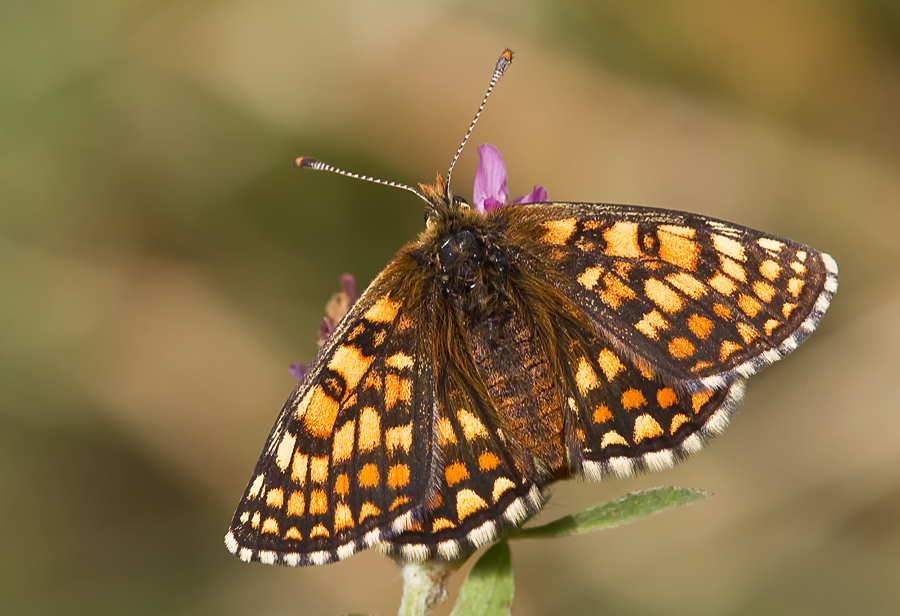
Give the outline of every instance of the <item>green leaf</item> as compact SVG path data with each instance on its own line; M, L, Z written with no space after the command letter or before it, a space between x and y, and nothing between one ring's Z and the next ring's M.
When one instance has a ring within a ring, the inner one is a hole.
M658 487L629 494L622 498L593 506L571 515L563 517L541 526L521 529L510 537L518 538L538 538L557 537L591 532L625 524L647 515L707 497L707 493L699 490L668 487Z
M468 575L459 595L456 605L452 611L451 616L510 616L514 589L509 546L505 540L491 547L476 563Z

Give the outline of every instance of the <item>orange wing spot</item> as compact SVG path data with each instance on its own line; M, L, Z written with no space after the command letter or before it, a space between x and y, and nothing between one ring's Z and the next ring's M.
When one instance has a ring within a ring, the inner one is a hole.
M351 332L346 338L349 342L355 339L360 335L366 331L366 327L360 322Z
M281 508L284 502L284 491L280 488L274 488L267 493L266 499L266 503L269 507L276 508Z
M607 246L604 252L605 256L638 259L643 256L638 244L638 227L637 223L631 222L617 222L603 232L603 236L607 243Z
M348 459L352 456L355 433L355 420L350 420L335 432L333 443L333 450L332 457L335 462L340 462Z
M541 238L543 242L562 246L568 241L575 232L577 227L577 219L573 218L549 221L542 224L546 230L545 235Z
M759 246L769 251L777 253L785 245L778 241L768 238L761 238L757 240Z
M688 326L692 333L699 339L704 340L709 336L715 324L709 319L697 314L692 314L687 321Z
M300 492L294 490L288 500L287 509L287 515L291 516L302 516L305 511L305 502L304 495Z
M708 280L708 285L723 295L730 296L735 290L736 286L732 279L720 273L718 273Z
M259 527L261 519L260 513L257 510L252 517L251 522L251 526L255 529Z
M584 442L585 438L585 434L583 430L580 428L576 428L575 432L577 440L580 442Z
M378 331L373 337L372 342L373 348L379 347L385 341L386 337L386 331Z
M373 388L377 391L380 392L382 388L382 382L380 376L374 372L370 372L365 379L364 386L367 390L369 388Z
M402 448L408 454L410 450L412 442L412 422L405 425L387 429L385 436L386 446L389 453L394 453L397 449Z
M671 234L689 239L695 238L696 234L696 230L690 227L678 225L660 225L657 229L667 234Z
M663 435L663 430L657 421L650 415L645 413L639 416L635 420L633 440L637 444L643 440L657 437Z
M798 297L804 286L805 282L798 278L789 278L787 286L788 290L794 297Z
M346 473L342 473L336 477L334 487L334 492L342 496L346 496L349 492L349 478Z
M284 472L287 468L292 454L293 454L296 441L296 436L287 431L281 439L278 446L275 461L277 466Z
M775 290L773 286L763 281L757 281L753 283L754 293L765 302L768 303L772 300L775 294Z
M596 266L587 268L584 272L577 277L578 282L585 288L589 290L593 289L597 284L603 272L603 268Z
M387 484L393 489L397 489L408 485L410 474L409 467L405 464L397 464L390 467L387 478Z
M406 496L398 496L392 503L389 508L389 511L392 511L401 506L409 502L409 498Z
M799 261L805 261L807 257L807 253L804 251L797 251L796 256Z
M754 318L762 308L762 305L756 300L750 296L745 294L741 294L738 299L738 304L740 308L745 314L751 318Z
M607 447L611 445L619 445L628 446L628 442L621 435L614 431L607 431L603 436L600 443L601 449L605 449Z
M714 303L713 310L716 315L725 320L732 320L733 318L731 311L728 307L723 305L719 303Z
M462 463L457 461L447 466L445 470L445 476L448 486L452 487L455 484L469 478L469 474L466 466Z
M478 437L488 437L489 434L483 423L472 413L467 410L458 410L457 417L462 427L465 439L471 441Z
M760 264L759 271L762 276L771 281L776 280L780 274L781 266L775 261L767 259Z
M385 378L385 391L384 395L387 410L389 411L395 407L399 401L409 403L411 399L412 383L410 379L406 378L401 378L397 375L393 374L388 374Z
M377 506L370 502L364 502L361 507L359 517L359 523L362 524L365 519L369 517L378 517L381 513L380 509Z
M681 229L692 230L687 228L665 225L660 227L657 233L659 241L659 258L683 269L694 271L699 254L699 248L696 242L692 240L693 234L688 235L680 232Z
M310 458L310 480L315 483L324 484L327 480L328 475L329 461L327 456L314 456Z
M361 410L359 421L359 427L358 448L360 452L367 452L372 450L379 446L381 442L381 434L380 415L373 407L366 407Z
M645 314L639 322L635 324L635 328L651 339L656 340L658 337L658 330L663 329L668 329L669 324L658 311L654 310L649 313Z
M385 295L369 308L363 316L367 320L371 322L388 323L393 322L401 306L399 302L391 301L389 297Z
M695 413L700 411L701 409L706 403L712 397L713 393L712 391L700 391L692 394L692 406Z
M327 496L324 490L314 490L310 493L309 512L312 515L323 514L327 512L328 506Z
M295 527L290 527L283 536L284 539L302 540L302 535L299 530Z
M712 362L704 361L698 361L691 369L692 372L699 372L713 366Z
M674 415L671 421L670 430L670 434L674 434L683 424L689 421L689 419L685 414L679 414Z
M458 492L456 496L456 507L459 521L462 521L469 516L479 510L487 507L487 503L471 489L463 489Z
M732 341L725 340L721 343L720 352L720 361L725 362L730 355L742 348L740 344Z
M291 477L293 481L299 485L305 485L308 465L308 456L299 452L294 454L291 470Z
M374 359L375 356L369 357L364 356L359 348L349 345L341 345L335 352L328 364L328 368L340 375L344 380L346 384L346 393L355 390L363 376L367 371Z
M264 534L279 534L279 529L277 521L273 518L269 517L263 522L261 532Z
M441 530L455 528L456 526L453 522L446 518L436 518L432 523L432 533L435 533Z
M339 532L344 529L354 527L353 517L350 509L345 503L340 503L335 507L334 528L335 532Z
M586 358L581 357L578 364L578 368L575 376L576 384L582 395L595 388L599 387L599 382L596 374Z
M627 282L634 265L633 263L619 260L615 260L613 263L613 268L618 276Z
M490 452L485 452L479 455L479 470L486 471L492 470L500 464L499 458L494 454Z
M782 307L782 312L783 316L787 319L795 308L797 307L797 304L789 303L790 302L785 302Z
M597 291L600 299L612 309L618 309L622 299L633 299L637 296L634 291L623 283L618 277L608 272L603 278L605 288Z
M683 302L678 293L659 280L651 278L645 281L644 289L646 296L658 306L668 313L672 314L681 310L683 306Z
M322 523L318 524L310 530L310 537L320 537L329 538L330 536L330 532Z
M791 269L798 274L802 275L806 273L806 266L800 263L796 262L791 262Z
M438 420L437 427L438 444L442 446L457 442L456 437L451 424L448 418L443 417Z
M606 221L600 220L587 220L582 223L584 230L596 230L602 228Z
M745 261L746 258L743 246L735 240L726 236L715 234L712 237L713 245L716 250L722 254L739 261Z
M665 277L666 282L693 299L697 300L703 297L707 291L706 285L690 274L683 272L670 274Z
M241 515L239 519L242 524L246 524L249 519L250 513L249 515L249 511L244 511Z
M414 364L412 357L402 352L397 352L386 360L386 365L391 368L398 370L410 369Z
M428 509L432 511L440 507L443 502L440 492L434 492L436 493L432 496L427 505Z
M598 359L598 363L605 376L608 381L612 381L617 374L625 369L624 365L619 359L614 352L608 349L604 349L599 354Z
M759 334L755 328L748 324L739 321L736 325L739 334L743 340L745 344L750 344L753 340L757 338Z
M361 487L370 488L377 486L380 481L380 474L375 464L367 463L358 471L358 481Z
M603 405L598 405L595 409L593 413L593 421L598 424L603 423L613 418L613 416L610 410L607 406Z
M746 273L743 267L735 261L728 257L720 254L720 259L722 270L729 276L742 282L746 282Z
M492 493L492 499L494 503L498 502L503 493L515 487L515 483L506 477L499 477L494 482Z
M635 409L646 404L646 400L642 392L634 388L631 388L622 393L621 401L624 408L627 410Z
M340 406L339 401L333 399L317 384L304 398L304 402L309 401L305 406L305 415L304 419L306 430L314 436L324 439L331 435ZM305 405L301 403L301 409Z
M664 409L669 407L677 401L677 397L674 391L670 388L662 388L657 391L657 403Z
M687 339L682 337L678 337L673 339L669 342L668 349L671 355L677 359L681 359L689 357L695 352L695 346Z
M780 322L774 319L768 319L764 325L764 329L767 336L771 336L774 331L780 324Z
M265 477L263 473L257 475L248 493L248 498L252 499L257 497L261 492L263 488Z

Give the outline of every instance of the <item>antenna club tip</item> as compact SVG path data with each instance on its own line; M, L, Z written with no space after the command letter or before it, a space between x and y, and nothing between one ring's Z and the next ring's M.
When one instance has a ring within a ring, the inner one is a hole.
M295 166L299 168L312 168L320 162L310 157L304 157L300 156L295 161Z
M507 47L501 55L501 58L507 60L505 61L510 62L513 60L514 54L513 50Z

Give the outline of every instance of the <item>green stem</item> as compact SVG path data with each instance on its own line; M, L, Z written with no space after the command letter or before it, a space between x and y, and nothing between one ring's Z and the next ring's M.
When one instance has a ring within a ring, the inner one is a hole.
M433 607L444 599L446 595L445 584L450 575L460 567L460 562L431 561L420 563L411 562L402 564L402 574L404 582L403 594L399 612L399 616L425 616L430 613Z

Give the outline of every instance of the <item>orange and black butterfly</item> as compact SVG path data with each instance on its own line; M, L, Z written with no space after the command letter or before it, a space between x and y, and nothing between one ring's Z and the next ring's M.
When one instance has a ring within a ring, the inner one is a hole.
M456 559L489 542L541 509L547 484L569 476L597 480L671 467L724 429L742 394L746 378L793 351L817 326L837 288L837 265L831 257L795 242L696 214L641 207L583 203L468 204L450 191L449 176L421 189L385 182L412 191L426 202L426 227L417 240L403 247L338 323L282 409L235 514L225 544L242 559L295 566L330 563L372 546L407 560ZM494 71L488 94L513 58L507 49ZM358 177L305 157L298 165Z

